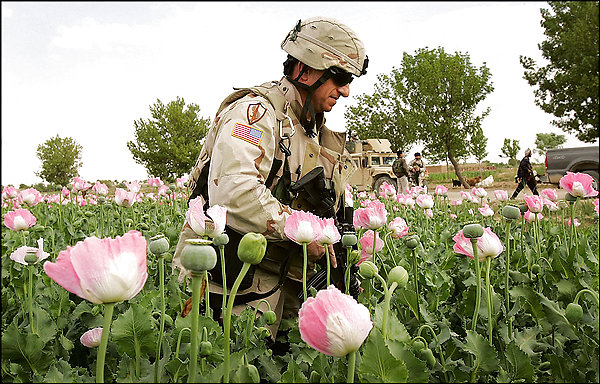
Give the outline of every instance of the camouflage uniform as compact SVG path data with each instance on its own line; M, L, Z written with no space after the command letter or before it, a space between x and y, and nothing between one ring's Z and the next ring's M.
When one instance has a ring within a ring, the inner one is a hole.
M410 169L413 177L413 181L418 185L416 186L422 186L422 179L424 168L424 163L422 159L418 159L414 158L409 164ZM418 170L416 170L416 167L418 167Z

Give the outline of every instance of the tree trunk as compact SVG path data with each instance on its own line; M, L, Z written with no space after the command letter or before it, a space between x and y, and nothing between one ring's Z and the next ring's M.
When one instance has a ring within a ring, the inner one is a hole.
M454 166L455 172L459 180L463 186L464 187L468 189L470 188L466 181L462 175L458 162L454 157L450 150L449 152L448 150L448 157L453 166Z

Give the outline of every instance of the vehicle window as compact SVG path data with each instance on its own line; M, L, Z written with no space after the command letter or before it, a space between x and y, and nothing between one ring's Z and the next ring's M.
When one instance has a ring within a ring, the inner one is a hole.
M352 161L355 167L358 168L359 168L359 162L357 160L353 159L352 160Z
M381 165L380 157L371 157L371 165L376 166Z
M384 160L384 164L388 165L392 165L395 160L395 158L393 157L384 157L383 162Z

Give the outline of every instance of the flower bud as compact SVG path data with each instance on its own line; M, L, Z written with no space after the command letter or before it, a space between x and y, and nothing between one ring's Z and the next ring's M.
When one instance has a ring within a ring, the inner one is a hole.
M463 235L468 238L477 238L482 236L484 232L483 228L480 224L476 223L471 223L473 224L468 224L463 227Z
M260 375L255 365L249 364L243 364L235 373L233 379L234 382L243 383L260 383Z
M515 206L511 205L506 205L502 210L502 214L505 218L509 220L513 220L517 219L521 217L521 213L519 208Z
M348 266L357 264L360 260L361 255L360 251L356 250L354 250L350 252L348 262Z
M268 328L264 327L263 327L256 328L260 338L263 338L270 337L271 333L271 332Z
M409 277L408 273L403 266L396 266L389 271L388 278L388 285L391 285L391 283L396 282L400 288L404 288L407 285Z
M373 262L366 260L361 263L359 267L359 273L363 278L367 279L371 279L375 277L375 276L378 272L378 268Z
M436 361L432 351L430 348L425 348L420 351L421 356L427 363L429 367L429 368L433 368L435 364Z
M269 310L265 312L264 312L263 316L267 325L272 325L276 322L277 318L275 311Z
M212 354L212 343L209 341L202 341L200 344L200 356L202 357L206 357Z
M176 185L174 184L170 184L169 186L169 190L171 191L175 191L176 189Z
M570 323L574 324L580 320L582 320L581 319L583 315L583 310L581 306L581 305L574 303L569 303L566 308L566 316Z
M104 203L106 200L107 199L103 196L98 196L97 201L100 203Z
M419 240L418 236L414 235L410 235L405 238L405 242L408 248L411 249L415 249L419 244Z
M314 370L310 372L309 383L320 383L321 381L321 374Z
M355 234L350 232L346 232L348 233L344 233L341 240L344 247L351 247L357 244L357 238Z
M223 246L229 243L229 236L225 233L223 232L218 236L214 238L213 239L213 243L217 246Z
M157 256L162 254L168 252L169 248L169 241L162 233L151 238L149 244L149 249L152 254L157 255Z
M425 348L425 345L423 341L419 339L418 339L414 341L412 345L413 351L418 352Z
M95 213L91 211L85 211L84 215L91 218L91 217L95 216Z
M217 258L216 252L213 247L209 245L210 241L203 241L199 239L190 239L185 241L188 243L183 249L180 256L180 260L183 267L189 270L194 274L199 274L214 268L216 264Z
M261 234L252 232L249 232L242 237L239 244L237 253L239 259L243 262L251 264L259 264L262 260L266 251L267 242L265 237Z
M533 264L531 270L533 275L538 275L541 271L541 266L538 264Z

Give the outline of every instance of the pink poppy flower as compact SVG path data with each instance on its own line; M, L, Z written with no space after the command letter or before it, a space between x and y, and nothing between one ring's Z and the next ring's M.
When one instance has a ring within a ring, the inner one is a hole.
M312 213L303 211L294 211L286 220L284 231L286 237L298 244L308 244L320 238L322 234L321 219Z
M74 246L60 252L55 262L45 261L44 268L46 274L65 289L95 304L112 303L131 299L141 291L148 277L146 260L147 242L140 232L131 230L122 236L114 239L108 238L100 239L96 237L89 237Z
M208 208L205 215L203 208L204 202L203 197L199 196L189 202L189 207L186 213L186 220L187 222L195 233L200 236L209 236L212 238L216 237L222 234L225 228L227 208L217 205Z
M364 191L357 193L357 196L359 199L363 199L367 198L367 193Z
M392 199L395 198L396 194L396 189L393 185L386 183L388 182L383 182L379 189L379 195L384 198L388 199Z
M327 355L341 357L358 350L368 335L373 326L370 317L370 312L365 306L356 302L351 296L344 294L331 284L326 290L319 291L315 297L309 297L301 306L298 316L300 334L303 341L316 350Z
M75 177L73 181L73 189L76 191L86 191L93 186L79 177Z
M448 188L442 185L436 185L434 193L439 196L443 196L443 195L447 194L448 190Z
M354 211L353 218L353 224L355 228L376 229L383 227L387 222L387 211L383 203L377 200L373 201L370 201L365 208L360 208Z
M3 187L1 195L3 199L10 199L14 198L18 195L18 191L14 186L10 185Z
M452 213L450 215L451 218L456 219L457 217L457 215Z
M473 216L474 214L473 208L472 210L471 208L468 210L469 214Z
M401 238L407 234L409 230L409 227L404 219L400 217L396 217L387 225L389 230L392 232L392 236L397 238Z
M499 201L504 202L508 200L508 192L504 190L495 190L494 193L495 198Z
M63 186L61 191L61 195L65 198L69 198L70 194L71 193L69 189L64 186Z
M186 182L187 182L187 178L183 177L176 179L176 184L177 188L185 188Z
M504 248L498 236L488 227L486 227L481 237L477 238L477 248L479 261L485 261L488 257L495 258L503 252ZM474 254L472 244L470 239L464 236L462 229L452 238L455 242L453 249L455 252L469 257L469 258L474 259Z
M14 231L19 231L27 229L36 224L36 219L34 215L30 211L26 209L21 208L6 213L4 218L4 222L5 226Z
M359 265L364 261L370 259L373 253L381 251L383 249L384 243L380 238L378 233L377 233L372 230L367 230L359 240L361 247L361 254L360 259L357 265Z
M354 206L352 189L350 188L349 190L349 185L347 185L347 187L344 192L345 205L349 207L353 207Z
M115 201L118 206L124 206L128 208L132 206L136 201L136 196L135 192L130 191L130 192L124 190L124 189L120 188L116 188L114 197Z
M434 201L432 196L427 194L421 194L416 197L416 204L420 207L425 209L429 209L433 207L434 205Z
M26 203L30 206L34 206L43 200L41 193L34 188L29 188L19 192L17 199L18 200L20 204Z
M146 181L149 186L153 186L160 187L164 185L164 183L160 178L156 177L157 178L150 178Z
M140 191L141 187L141 186L137 180L134 181L130 183L128 183L126 182L125 184L128 190L128 191L132 192L136 194Z
M486 197L487 195L487 191L484 190L486 189L479 187L474 187L472 190L472 194L477 197L480 198Z
M574 221L574 225L575 227L579 227L581 224L577 218L575 218ZM567 219L566 221L568 226L571 226L571 219Z
M494 215L494 212L487 204L479 208L478 209L481 215L485 217L490 217Z
M458 200L453 200L451 201L451 205L454 206L462 205L462 202L464 202L460 199L456 199Z
M103 327L98 327L89 330L84 333L80 338L80 342L85 346L89 348L94 348L100 345L102 335Z
M557 201L558 199L558 192L554 189L547 188L540 191L540 196L545 197L550 200L553 201Z
M544 197L543 200L544 206L548 207L549 210L553 212L559 210L559 207L557 203L549 199Z
M27 253L32 251L36 252L37 259L36 263L49 257L49 253L43 251L43 238L37 239L38 248L31 247L27 246L22 246L18 248L10 255L10 259L16 262L25 265L29 264L25 261L25 257Z
M164 185L163 185L159 187L158 194L160 196L167 196L167 191L169 190L168 186Z
M94 192L99 195L105 196L108 194L109 190L109 188L103 183L98 182L100 181L96 181L96 182L92 188L93 192Z
M341 240L341 236L334 222L334 218L327 218L321 219L322 229L322 233L319 239L317 239L318 243L322 245L327 244L334 244Z
M536 214L529 210L524 213L524 219L529 223L533 222L536 218ZM537 220L540 221L544 217L541 213L537 213Z
M594 190L592 186L593 179L590 175L583 173L577 173L567 172L567 175L563 176L560 180L560 185L564 190L570 194L575 197L593 197L598 195L598 191Z
M429 218L433 218L433 210L429 208L424 210L424 215Z
M524 198L529 210L534 213L538 213L542 211L544 206L543 198L537 195L525 195Z
M462 200L466 200L471 201L473 198L471 194L469 192L465 191L460 191L460 195Z

